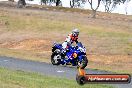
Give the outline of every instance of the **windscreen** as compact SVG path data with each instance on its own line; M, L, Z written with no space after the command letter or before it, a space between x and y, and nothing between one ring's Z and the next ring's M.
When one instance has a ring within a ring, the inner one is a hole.
M83 47L82 43L80 42L77 43L78 47Z

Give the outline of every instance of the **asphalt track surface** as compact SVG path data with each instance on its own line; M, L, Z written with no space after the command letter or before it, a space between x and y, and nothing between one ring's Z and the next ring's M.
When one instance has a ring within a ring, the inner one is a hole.
M14 70L20 70L28 72L34 72L44 75L57 77L62 78L72 79L75 80L77 72L77 71L76 67L59 66L54 66L54 65L42 62L32 61L19 59L10 57L0 57L0 67L2 67ZM93 74L113 74L112 72L100 71L98 70L86 69L86 73ZM129 84L111 84L117 88L132 88L132 82Z

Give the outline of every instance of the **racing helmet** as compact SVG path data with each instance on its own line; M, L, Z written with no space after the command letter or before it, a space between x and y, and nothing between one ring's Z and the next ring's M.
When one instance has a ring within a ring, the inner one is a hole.
M76 28L72 30L72 36L77 37L79 34L79 29Z

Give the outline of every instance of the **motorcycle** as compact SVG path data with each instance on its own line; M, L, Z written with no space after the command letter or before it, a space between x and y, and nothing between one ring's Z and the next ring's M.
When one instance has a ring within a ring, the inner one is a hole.
M54 65L66 65L64 64L69 65L76 66L81 68L82 69L83 69L87 66L88 60L86 56L86 48L81 44L83 43L79 42L78 41L77 46L68 46L67 51L66 49L66 53L65 56L62 52L63 48L62 49L62 44L60 44L54 43L52 47L51 64L52 63Z

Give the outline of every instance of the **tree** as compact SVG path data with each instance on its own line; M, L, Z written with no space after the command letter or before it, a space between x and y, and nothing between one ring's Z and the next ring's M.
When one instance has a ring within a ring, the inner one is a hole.
M110 12L111 10L110 9L112 2L112 0L102 0L103 3L105 7L105 12Z
M127 12L128 2L131 0L126 0L125 7L126 16L128 13Z
M78 8L80 5L80 1L82 0L71 0L70 3L71 8Z
M70 4L71 8L75 8L74 7L75 0L70 0Z
M17 7L20 8L25 7L26 3L25 0L19 0L17 4Z
M78 8L82 6L82 5L86 3L87 0L70 0L70 4L71 8Z
M101 0L97 0L98 1L97 4L96 8L93 7L93 3L96 3L94 2L95 0L88 0L89 3L91 7L92 11L92 18L96 18L96 12L99 7L100 3Z
M14 0L7 0L10 1L14 2Z
M59 6L61 1L60 0L56 0L56 6Z
M45 4L46 5L48 0L41 0L41 5Z
M117 5L123 3L123 5L126 1L129 2L131 0L102 0L103 4L104 2L105 8L105 12L111 12L115 9Z
M57 4L56 5L56 6L60 6L61 2L61 0L41 0L41 5L44 5L42 4L52 6L53 3Z

